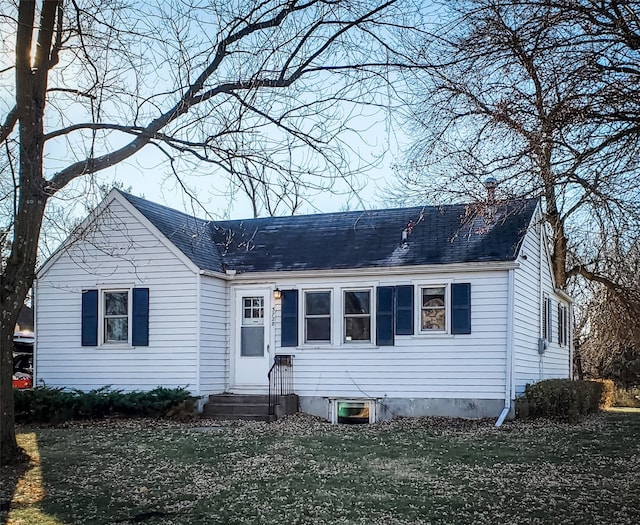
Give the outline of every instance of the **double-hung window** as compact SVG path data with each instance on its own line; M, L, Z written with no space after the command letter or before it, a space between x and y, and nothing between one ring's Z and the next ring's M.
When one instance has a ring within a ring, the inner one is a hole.
M149 346L149 288L116 288L99 290L95 289L82 291L81 317L81 346L120 345Z
M371 290L346 290L343 295L344 301L343 305L344 325L344 342L371 342Z
M129 290L118 290L116 291L103 291L103 338L104 343L127 343L129 340Z
M436 286L432 287L421 287L421 330L424 332L445 332L447 328L446 287L442 286Z
M307 291L304 295L304 323L305 343L327 343L331 342L331 291Z

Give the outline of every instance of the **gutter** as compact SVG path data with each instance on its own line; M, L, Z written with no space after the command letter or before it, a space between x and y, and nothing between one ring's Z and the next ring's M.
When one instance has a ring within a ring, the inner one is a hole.
M554 291L556 295L557 295L568 303L573 305L574 301L573 298L570 296L563 290L559 288L555 288Z
M510 269L508 276L508 292L507 315L507 330L506 353L505 378L505 388L504 407L495 424L496 427L500 427L503 423L511 410L513 374L513 360L514 338L514 293L515 287L514 270Z
M228 270L224 273L200 269L199 274L219 278L225 280L235 280L250 283L261 283L290 277L305 278L323 278L350 277L354 275L372 277L394 275L413 275L417 270L424 274L434 274L446 272L477 272L497 270L510 270L521 267L517 261L506 261L502 262L491 262L457 263L437 265L421 265L390 267L383 266L362 268L332 269L319 270L315 269L293 269L255 272L251 271L238 273L234 270Z

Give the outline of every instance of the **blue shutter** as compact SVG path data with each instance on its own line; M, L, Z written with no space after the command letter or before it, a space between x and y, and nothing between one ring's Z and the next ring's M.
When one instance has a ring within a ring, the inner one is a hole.
M132 320L132 346L149 346L149 288L133 288L133 295Z
M394 303L395 287L377 287L376 314L376 344L379 346L394 346Z
M452 321L451 330L452 334L471 334L471 306L470 283L455 283L451 285L452 307Z
M97 346L98 342L98 290L83 290L82 295L82 308L81 337L81 346Z
M294 347L298 345L298 290L283 290L281 300L281 347Z
M396 304L395 327L395 335L413 335L414 331L414 289L413 285L396 286Z

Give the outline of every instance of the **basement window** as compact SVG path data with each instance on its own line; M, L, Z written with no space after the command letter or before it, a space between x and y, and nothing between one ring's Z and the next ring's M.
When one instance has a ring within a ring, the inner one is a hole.
M375 422L375 406L374 402L367 400L334 400L333 407L332 422L335 424L367 424Z

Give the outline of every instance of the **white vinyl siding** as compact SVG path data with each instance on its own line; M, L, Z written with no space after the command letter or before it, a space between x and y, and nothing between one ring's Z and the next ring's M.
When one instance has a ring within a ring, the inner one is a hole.
M173 387L186 387L195 393L197 386L197 275L125 207L116 200L87 233L85 239L75 242L38 278L36 294L37 338L37 381L42 384L87 390L107 385L124 390L148 390L158 386ZM128 289L134 287L146 287L150 289L149 346L132 348L129 344L104 345L95 347L81 347L81 292L88 289Z
M230 309L229 302L229 289L226 282L215 277L201 276L200 342L201 348L200 364L201 392L207 394L223 392L229 387L229 334L230 326L229 313Z
M386 286L414 284L416 290L413 309L420 310L420 287L449 285L453 282L470 282L472 293L472 333L467 335L454 335L443 333L420 334L418 329L414 335L396 335L394 346L379 347L372 343L355 346L342 342L340 327L334 328L334 340L340 344L302 345L296 348L280 348L280 301L276 301L276 353L295 354L293 369L296 395L305 396L321 396L347 398L372 397L490 399L503 399L505 386L508 271L496 271L406 276L390 276L372 282L371 278L357 276L333 278L334 311L341 316L343 290L365 289ZM311 279L278 279L279 288L319 288L327 283L319 278Z
M545 250L541 251L539 230L532 226L527 233L520 253L526 255L526 259L521 256L518 260L520 267L514 271L514 385L513 393L517 396L523 393L527 384L534 383L543 379L570 377L570 352L567 346L561 346L558 341L557 310L559 299L553 288L553 282L549 263ZM546 330L551 337L551 342L547 343L547 348L542 356L538 351L538 339L544 336L543 303L547 298L551 298L551 325Z

